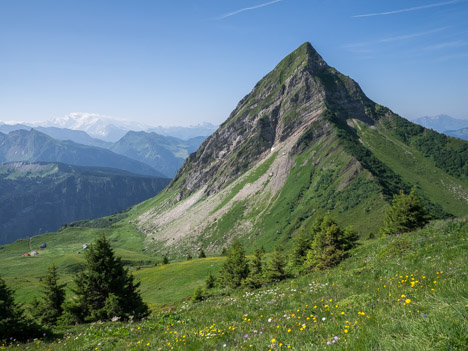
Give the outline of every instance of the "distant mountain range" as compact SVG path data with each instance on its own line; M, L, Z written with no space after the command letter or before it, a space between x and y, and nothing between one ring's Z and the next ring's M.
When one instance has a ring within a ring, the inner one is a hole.
M109 149L114 152L142 162L151 166L169 177L173 177L189 154L195 151L206 137L198 137L190 139L186 141L172 137L164 136L154 133L139 132L129 131L125 136L111 146Z
M163 127L161 126L148 129L147 132L154 132L162 135L175 137L180 139L187 140L195 138L200 136L207 137L216 131L219 126L204 122L196 125L185 127L180 126L170 127Z
M19 136L25 137L35 135L29 131L34 130L56 139L55 145L73 142L81 144L80 149L85 145L107 149L115 153L143 163L155 169L161 175L172 178L187 156L196 150L206 137L200 136L185 140L173 137L160 135L153 132L148 133L128 131L119 141L113 143L90 137L86 132L82 131L53 127L32 127L21 124L9 125L0 125L0 133L7 133L14 132L11 138L16 138L17 142L14 156L9 150L7 157L0 156L0 162L13 161L39 161L37 152L41 152L40 161L68 163L62 158L66 156L62 153L55 158L49 151L47 159L44 159L43 151L37 150L44 147L43 143L49 143L50 139L42 138L40 143L34 144L35 151L30 149L27 151L22 149L21 144L30 148L32 144L17 140ZM101 166L108 166L123 169L140 174L151 174L146 167L142 171L139 166L131 170L126 166L122 167L117 163L107 164L97 164L93 161L90 165L88 161L83 160L79 163L74 162L70 164ZM100 153L108 154L110 152L101 150Z
M444 132L444 134L461 139L466 140L468 141L468 128L461 128L463 129L453 130L448 130Z
M72 141L57 140L45 134L33 129L29 131L23 129L10 132L8 135L0 133L0 163L20 161L36 162L40 161L45 162L59 162L73 165L84 166L107 167L120 169L134 173L162 177L166 176L145 163L117 154L109 150L97 147L79 144Z
M38 122L32 125L37 126L63 128L74 130L80 130L85 132L92 137L104 140L110 142L115 142L125 135L129 130L140 131L149 129L151 126L132 121L122 120L107 116L90 113L72 113L61 118L57 118L44 122Z
M451 136L466 140L468 140L468 119L458 119L445 115L439 115L435 116L426 116L418 118L412 121L426 128L432 129L441 133Z
M206 122L191 126L186 127L182 126L157 127L151 126L141 123L90 113L72 113L68 115L60 118L56 118L49 121L29 123L7 124L0 122L0 132L7 133L13 130L22 129L27 129L33 127L55 138L65 140L63 133L52 135L47 132L54 133L52 128L56 128L56 132L68 130L81 131L86 132L90 137L109 142L116 142L121 138L129 131L139 131L154 132L161 135L174 137L185 140L201 136L207 137L213 133L219 126ZM83 143L85 142L69 139L78 142ZM102 146L98 145L93 144L93 146Z
M108 215L120 211L157 194L168 184L169 179L138 175L120 170L100 167L84 167L53 163L37 162L33 163L21 162L17 162L0 165L0 244L9 243L19 238L23 238L38 234L57 230L64 224L73 221L95 218Z

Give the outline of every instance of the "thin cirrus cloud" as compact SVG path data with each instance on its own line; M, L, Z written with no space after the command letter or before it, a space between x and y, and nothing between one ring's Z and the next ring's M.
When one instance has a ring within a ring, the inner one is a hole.
M468 45L468 42L460 41L447 41L449 42L444 42L428 46L423 49L426 50L442 50L447 49L464 47Z
M467 0L453 0L451 1L441 2L422 6L414 7L403 9L391 11L375 13L364 14L356 15L352 16L352 18L358 18L367 17L380 16L397 14L406 12L417 11L425 9L437 7L450 5L462 2L464 2Z
M221 16L216 18L218 20L224 19L241 13L244 12L253 10L268 6L283 1L281 0L276 0L269 2L265 3L250 7L243 8L229 13L227 13Z
M435 33L443 31L451 27L440 27L428 31L418 32L396 36L391 37L387 37L366 42L350 43L352 44L345 45L345 48L350 49L354 51L363 53L363 52L371 50L368 47L372 47L376 44L389 43L409 40L429 35Z

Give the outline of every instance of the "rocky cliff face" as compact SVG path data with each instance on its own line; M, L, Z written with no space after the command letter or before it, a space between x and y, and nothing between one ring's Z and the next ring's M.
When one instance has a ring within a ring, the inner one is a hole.
M357 83L328 66L322 58L309 43L305 43L287 57L255 86L251 93L241 100L236 108L215 133L205 141L195 154L190 156L173 181L182 187L182 197L207 185L205 192L209 194L215 193L254 163L278 144L311 125L328 108L336 110L338 117L344 120L351 117L362 121L369 125L374 123L377 117L373 112L374 104L364 94ZM323 133L327 128L327 121L323 120Z

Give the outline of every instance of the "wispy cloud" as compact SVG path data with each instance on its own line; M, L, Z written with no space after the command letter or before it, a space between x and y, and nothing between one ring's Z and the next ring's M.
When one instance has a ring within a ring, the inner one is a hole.
M443 31L450 27L441 27L439 28L438 28L422 32L419 32L408 34L397 36L385 38L376 41L382 43L399 41L412 39L415 38Z
M365 42L360 42L352 43L345 45L345 48L350 49L356 52L368 52L371 50L370 47L374 47L375 44L388 43L409 40L420 37L439 32L446 30L451 27L441 27L421 32L418 32L389 37L374 40Z
M275 0L273 1L272 1L254 6L250 7L243 8L229 13L227 13L215 19L219 20L236 15L240 13L257 9L267 6L272 5L276 3L283 1L281 0Z
M448 55L436 58L434 61L435 62L442 62L452 60L464 59L468 58L468 53L459 53L461 54L456 54Z
M451 1L442 2L421 6L408 8L391 11L375 13L363 14L352 16L352 18L370 17L377 16L390 15L402 13L406 12L417 11L425 9L443 6L450 5L462 2L464 2L467 0L453 0Z
M428 46L423 49L426 50L438 50L456 48L463 47L468 45L468 42L460 41L450 41L448 42L444 42Z

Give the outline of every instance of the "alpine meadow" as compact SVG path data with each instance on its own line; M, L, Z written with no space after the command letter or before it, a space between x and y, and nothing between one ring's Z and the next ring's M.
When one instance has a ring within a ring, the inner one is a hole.
M0 348L38 350L323 350L467 350L468 344L468 141L444 135L411 122L367 97L357 82L328 65L308 41L285 57L243 97L226 120L187 157L169 184L155 196L109 216L66 223L59 230L0 246ZM42 164L43 169L56 168L82 173L99 183L97 176L84 167ZM120 196L136 193L139 188L127 180ZM164 178L151 178L155 188L165 185ZM138 156L143 159L149 151L141 146ZM92 206L93 198L87 195L88 207ZM36 179L22 175L23 182ZM134 182L148 178L134 176Z

